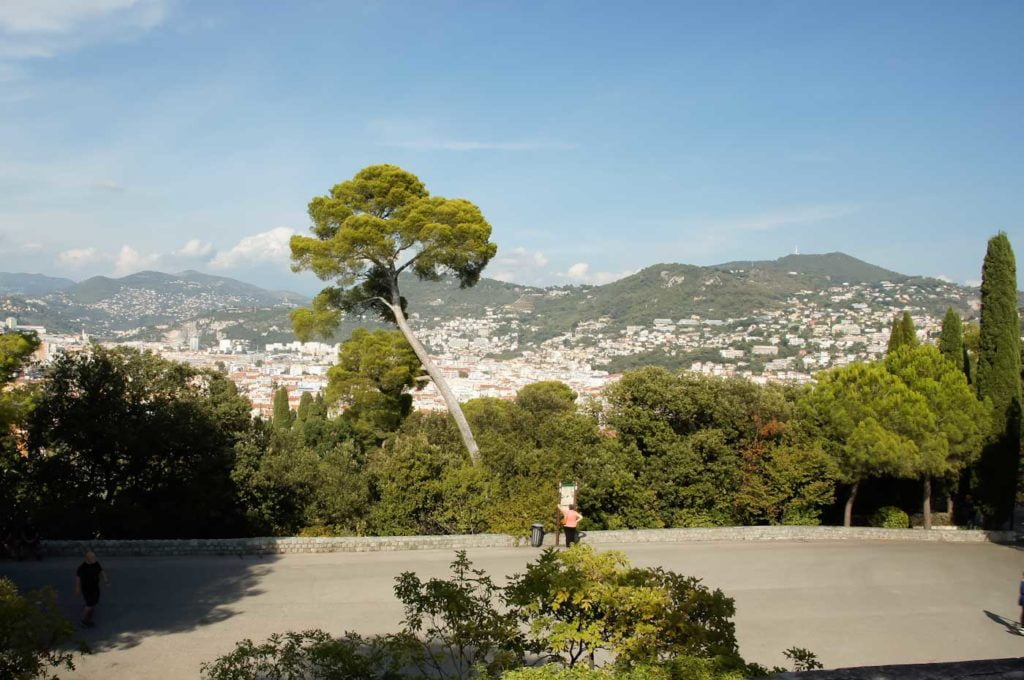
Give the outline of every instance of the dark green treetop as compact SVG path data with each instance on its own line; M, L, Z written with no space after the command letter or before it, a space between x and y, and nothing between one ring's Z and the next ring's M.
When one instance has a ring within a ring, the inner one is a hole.
M286 386L282 386L274 392L273 403L273 411L272 420L275 427L282 428L290 428L294 419L294 415L290 409L288 397L288 392Z
M1001 232L989 240L982 273L979 347L974 381L979 397L990 399L993 410L993 433L995 440L984 451L978 469L978 494L986 506L993 526L1005 525L1010 518L1016 492L1020 449L1021 390L1020 323L1017 305L1017 279L1014 253L1005 233Z
M962 371L967 372L965 365L965 348L963 338L963 322L960 316L953 308L949 308L946 313L943 322L938 346L941 353L945 357Z
M410 327L405 316L406 300L402 297L399 284L402 273L410 273L422 280L439 280L444 273L454 276L462 287L474 286L498 247L490 241L491 227L477 206L466 200L430 196L422 182L414 175L394 165L370 165L351 178L334 186L329 195L314 197L309 205L313 236L293 236L290 243L294 271L311 270L322 280L333 282L317 295L311 307L292 312L293 325L299 338L328 334L338 325L342 314L372 312L398 326L442 395L472 460L477 458L478 447L455 396Z
M1020 365L1020 323L1017 305L1017 281L1014 252L1005 233L1001 232L989 241L983 267L981 293L981 315L978 359L975 380L979 396L991 398L995 412L997 430L1005 430L1009 412L1014 409L1019 410L1021 398Z
M904 346L914 346L918 344L915 327L911 316L909 312L905 311L902 316L896 317L893 320L886 353L890 353Z

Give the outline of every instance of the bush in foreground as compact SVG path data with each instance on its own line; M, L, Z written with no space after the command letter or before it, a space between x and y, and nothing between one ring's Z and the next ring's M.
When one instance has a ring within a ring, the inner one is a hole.
M485 572L473 568L464 551L457 552L449 578L422 580L409 571L396 578L395 594L404 605L403 628L397 633L365 639L351 632L336 640L326 632L315 630L274 635L261 645L244 640L233 651L202 668L206 680L391 680L398 678L545 680L738 680L785 670L746 663L739 654L732 617L736 611L732 599L703 585L699 579L656 568L632 567L620 552L597 553L589 546L578 546L565 551L546 550L523 574L511 576L506 587L497 586ZM784 652L798 670L821 668L813 653L794 647Z
M56 604L56 593L50 588L29 591L21 595L12 580L0 577L0 678L9 678L13 680L49 680L58 678L55 672L62 669L74 670L73 653L59 649L73 637L73 625L60 614Z

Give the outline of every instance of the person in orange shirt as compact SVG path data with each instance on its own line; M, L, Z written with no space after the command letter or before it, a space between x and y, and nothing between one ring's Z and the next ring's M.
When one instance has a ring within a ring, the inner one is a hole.
M562 515L562 520L566 541L566 547L570 547L578 542L578 533L577 529L579 520L583 517L576 509L574 504L565 509L559 505L559 509Z

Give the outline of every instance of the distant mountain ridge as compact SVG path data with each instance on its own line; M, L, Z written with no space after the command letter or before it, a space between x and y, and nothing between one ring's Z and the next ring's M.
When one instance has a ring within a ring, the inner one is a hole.
M15 316L22 323L45 326L56 332L76 332L83 329L102 338L124 337L125 333L134 329L178 323L216 311L264 311L277 308L288 309L308 302L309 297L286 291L271 291L230 278L189 270L175 274L152 271L143 271L118 278L95 276L80 282L32 274L0 274L0 304L5 315Z
M601 320L610 330L651 323L653 319L677 319L695 316L705 319L746 319L786 307L795 295L821 294L840 284L880 287L884 281L909 285L919 299L906 302L940 315L951 305L970 318L976 290L925 277L912 277L879 267L840 252L821 254L786 255L775 260L730 262L709 266L667 263L653 265L606 285L537 287L482 278L476 286L461 290L454 278L431 282L404 275L402 286L413 322L425 328L457 318L483 318L488 308L514 310L522 319L518 333L525 347L571 331L582 323ZM226 337L287 339L291 337L288 310L309 302L307 297L290 292L270 291L233 279L190 270L173 274L145 270L122 278L93 277L79 283L37 275L0 275L0 282L23 282L17 293L7 292L6 313L59 330L85 328L96 335L121 337L132 328L135 337L159 338L169 327L200 319L221 324ZM28 296L31 287L52 287L48 294L31 293L44 304L17 309L16 295ZM351 318L334 338L343 340L354 327L374 320Z
M193 270L170 274L151 270L147 270L117 278L96 275L77 283L71 279L32 273L16 273L0 272L0 295L43 295L54 292L63 291L74 300L85 303L95 302L116 294L121 290L134 288L159 289L191 283L232 294L248 295L286 302L302 303L309 297L289 291L269 290L231 278L211 275Z
M749 269L756 269L786 272L794 271L802 274L824 276L832 281L854 283L878 283L884 281L902 281L912 277L879 267L840 252L833 252L822 254L790 254L775 260L755 261L735 261L712 266L711 268L724 270Z
M30 273L10 273L0 272L0 295L16 294L27 295L42 295L72 287L76 285L74 281L66 278L52 277L40 274Z
M300 304L309 298L305 296L287 291L269 291L255 285L239 281L235 279L205 274L194 270L188 270L175 274L146 270L118 278L111 278L103 276L91 277L67 289L66 292L71 299L83 303L93 303L113 296L126 289L146 289L161 292L180 292L190 287L197 289L203 288L220 292L229 295L247 296L272 302L289 302Z

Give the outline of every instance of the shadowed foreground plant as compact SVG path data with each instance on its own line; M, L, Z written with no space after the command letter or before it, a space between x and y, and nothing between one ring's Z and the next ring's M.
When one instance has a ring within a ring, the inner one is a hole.
M0 578L0 678L16 680L57 680L56 671L63 669L74 671L73 654L62 647L73 638L73 625L58 611L55 592L49 587L20 594L12 581L6 578ZM88 648L82 644L80 651L87 654Z
M308 680L326 679L335 680L399 680L403 656L393 640L386 638L364 638L350 631L338 640L320 629L273 635L259 645L248 639L239 642L231 653L201 665L201 672L206 680Z
M451 578L422 581L413 572L405 572L396 579L395 594L404 605L404 628L400 636L410 643L411 662L427 677L446 678L470 678L482 674L491 676L502 670L522 665L526 649L525 640L518 627L518 617L515 611L500 611L495 605L502 591L484 571L473 568L464 551L457 551L455 560L451 564Z
M735 637L733 600L701 584L700 580L657 568L632 567L621 552L597 553L589 546L577 546L565 551L546 551L502 589L484 571L473 568L464 551L457 551L449 578L423 581L409 571L396 578L395 594L404 605L403 629L398 634L366 639L350 633L337 641L321 630L275 635L259 646L245 639L228 655L202 667L206 680L390 680L394 678L540 680L741 680L786 670L746 663L739 655ZM798 671L821 667L811 652L793 647L784 653ZM594 668L599 653L610 662L602 668Z

